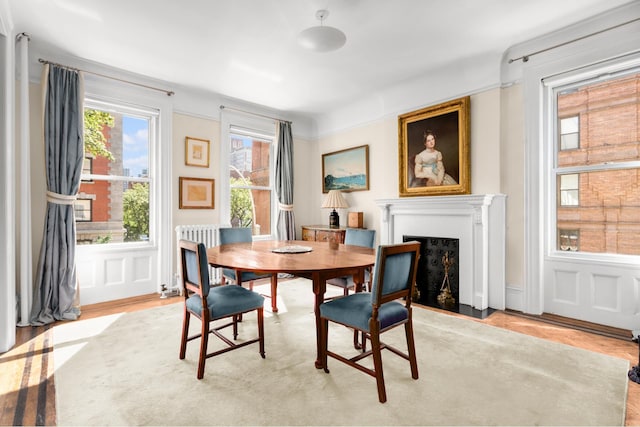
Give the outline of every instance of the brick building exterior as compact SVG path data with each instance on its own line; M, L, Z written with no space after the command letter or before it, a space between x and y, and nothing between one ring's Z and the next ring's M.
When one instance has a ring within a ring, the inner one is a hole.
M577 199L575 205L563 204L559 195L557 212L558 248L564 250L577 250L585 252L640 255L640 167L627 163L626 168L583 171L576 171L578 178ZM608 165L615 163L640 161L640 73L603 82L587 85L569 93L558 95L558 119L576 117L579 124L578 147L558 150L558 168L575 166ZM559 177L557 194L561 195L562 191Z

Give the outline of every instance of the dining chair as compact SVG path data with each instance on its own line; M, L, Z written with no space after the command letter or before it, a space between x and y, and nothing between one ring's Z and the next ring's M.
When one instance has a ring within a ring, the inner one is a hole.
M375 229L367 229L347 228L345 234L344 245L350 245L361 246L369 248L374 248L375 240L376 233ZM327 284L342 287L344 296L350 295L348 290L355 289L355 283L352 276L350 275L327 280ZM365 285L370 284L370 272L367 268L365 271Z
M418 379L418 372L413 332L411 298L415 284L416 272L420 248L420 242L409 242L400 244L379 246L374 269L371 292L361 292L324 302L320 306L320 363L324 368L325 372L329 373L327 361L329 356L370 375L376 378L379 400L382 404L387 401L383 372L381 350L386 349L410 362L412 379ZM347 358L328 349L328 341L329 321L343 325L364 333L371 342L371 350L360 353L356 357ZM380 341L381 334L404 324L407 347L406 353ZM367 356L373 356L373 369L358 362Z
M274 313L278 312L277 303L277 273L265 273L245 271L238 269L222 268L222 284L225 284L227 279L239 285L243 283L248 283L250 290L253 290L254 281L263 278L270 278L271 291L270 295L263 294L263 296L270 297L272 302L271 306ZM221 245L233 243L249 243L253 241L251 228L241 228L219 228L219 240Z
M200 338L200 346L197 373L197 379L203 379L206 359L244 346L258 342L260 356L265 359L263 313L264 297L252 291L239 286L210 286L206 249L204 244L181 239L179 242L184 303L183 323L179 359L185 359L187 342ZM257 311L258 337L238 343L234 342L238 336L238 318L241 314L250 312ZM210 333L218 337L226 344L224 348L207 354L208 338ZM195 316L201 320L201 332L194 335L188 336L191 315ZM230 326L233 328L233 341L228 338L219 331ZM211 323L223 319L231 319L228 323L212 327Z

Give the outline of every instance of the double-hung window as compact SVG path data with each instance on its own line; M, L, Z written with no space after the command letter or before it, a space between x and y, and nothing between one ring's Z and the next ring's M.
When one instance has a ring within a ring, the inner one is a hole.
M585 80L569 82L553 88L555 103L556 129L556 146L553 172L556 183L556 250L607 254L640 255L640 134L640 69L635 68Z
M98 244L132 242L148 242L151 235L150 225L153 214L150 208L152 202L150 188L153 184L150 157L150 148L155 142L158 115L157 111L90 99L85 99L85 154L78 197L75 206L77 237L77 244Z
M274 135L252 129L231 126L229 133L229 160L228 173L230 192L230 222L233 227L248 227L252 229L254 236L270 236L273 230L274 210L273 157Z

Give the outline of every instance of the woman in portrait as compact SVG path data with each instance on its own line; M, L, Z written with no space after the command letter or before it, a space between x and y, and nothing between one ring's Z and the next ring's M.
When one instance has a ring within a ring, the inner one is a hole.
M430 130L424 131L424 141L425 149L415 156L415 166L414 173L416 178L421 178L426 179L426 186L453 185L457 185L456 180L446 173L442 159L442 153L435 149L436 141L436 135Z

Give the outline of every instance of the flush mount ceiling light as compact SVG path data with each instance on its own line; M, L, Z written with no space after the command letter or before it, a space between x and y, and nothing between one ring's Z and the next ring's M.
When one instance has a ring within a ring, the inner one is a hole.
M302 31L298 36L298 43L303 47L307 49L319 52L326 52L336 50L343 46L346 41L346 37L343 32L333 27L322 25L324 19L326 19L329 13L328 10L318 10L316 13L316 18L320 20L320 25L312 27Z

